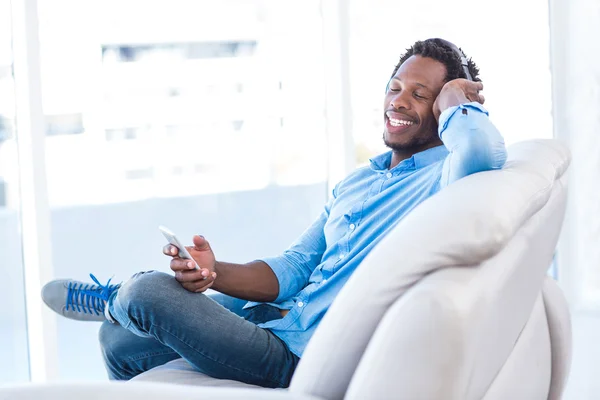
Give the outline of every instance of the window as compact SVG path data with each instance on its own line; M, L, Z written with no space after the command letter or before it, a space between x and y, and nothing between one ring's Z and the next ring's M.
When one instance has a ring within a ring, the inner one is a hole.
M46 117L47 136L59 135L79 134L84 132L82 117L81 113L76 113L74 114L50 115Z
M0 143L10 139L13 137L14 126L13 125L13 121L5 116L0 116ZM8 79L5 77L9 74L2 74L2 76L0 79Z
M185 59L189 60L200 59L212 59L224 57L241 57L253 55L256 48L257 41L217 41L215 42L198 42L159 44L129 45L106 45L102 47L102 56L103 62L134 62L147 61L152 62L152 59L163 55L172 59Z
M48 190L52 216L54 275L86 279L90 271L102 279L124 280L135 272L148 268L168 271L168 261L161 253L164 240L156 226L163 224L174 230L181 239L188 241L195 232L205 234L218 256L233 261L245 261L283 251L314 219L327 199L327 152L321 22L318 1L298 2L232 0L218 1L187 0L82 2L75 0L39 0L43 102L45 115L81 116L77 119L63 118L62 133L81 123L79 134L48 136L46 147ZM61 379L106 378L99 352L89 351L97 348L96 326L58 321L60 372Z

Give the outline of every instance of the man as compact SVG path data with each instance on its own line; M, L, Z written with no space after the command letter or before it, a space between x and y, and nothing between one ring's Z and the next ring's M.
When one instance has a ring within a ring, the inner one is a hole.
M178 257L178 249L168 244L162 251L172 258L170 265L176 277L158 272L139 273L122 285L102 285L93 277L95 285L67 280L53 281L43 288L44 301L56 312L73 319L104 321L100 331L100 340L108 372L112 379L129 379L149 369L182 356L199 371L214 377L232 379L268 387L287 387L308 341L340 289L377 242L400 220L417 205L449 184L469 174L502 167L506 158L504 142L481 105L484 101L477 68L455 45L440 39L415 42L400 59L389 82L384 101L384 142L392 151L373 158L369 167L359 169L338 184L322 214L287 251L278 257L266 258L241 265L217 261L207 240L197 235L188 249L201 270L195 270L192 262ZM209 287L227 296L209 297L203 294ZM233 298L249 301L243 308Z

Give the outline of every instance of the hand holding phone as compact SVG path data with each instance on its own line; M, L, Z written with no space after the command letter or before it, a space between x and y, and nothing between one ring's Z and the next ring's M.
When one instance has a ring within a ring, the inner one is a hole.
M199 266L189 253L186 248L179 240L174 233L167 228L163 226L159 226L159 229L164 236L170 244L174 246L178 249L180 258L187 259L193 261L195 266L195 270L200 270Z
M172 257L170 263L170 267L175 273L175 278L186 290L196 293L202 293L211 287L217 278L216 267L216 260L213 252L205 238L199 235L193 236L193 246L189 247L189 251L169 229L161 225L159 229L168 241L170 245L176 247L180 252L176 255L171 253L168 245L163 250L164 254ZM194 254L193 258L190 252Z

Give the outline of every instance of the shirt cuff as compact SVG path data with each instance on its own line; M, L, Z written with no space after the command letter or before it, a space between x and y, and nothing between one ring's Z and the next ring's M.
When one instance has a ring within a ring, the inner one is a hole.
M272 270L276 276L279 283L279 292L277 297L274 302L277 303L287 299L297 293L290 293L295 285L295 281L289 265L283 257L267 257L259 260L266 263Z
M452 117L460 110L466 109L467 110L474 110L478 112L484 113L485 115L489 115L488 111L478 102L469 102L471 103L466 103L456 106L448 108L442 112L439 119L438 130L439 136L441 137L442 132L446 129Z

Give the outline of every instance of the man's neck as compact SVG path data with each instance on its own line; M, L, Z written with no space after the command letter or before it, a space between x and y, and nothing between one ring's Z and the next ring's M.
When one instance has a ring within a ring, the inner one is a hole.
M439 138L438 140L434 140L423 145L419 147L403 150L393 150L390 164L389 169L391 169L395 167L401 162L412 157L415 154L419 153L428 149L442 145L443 143Z

